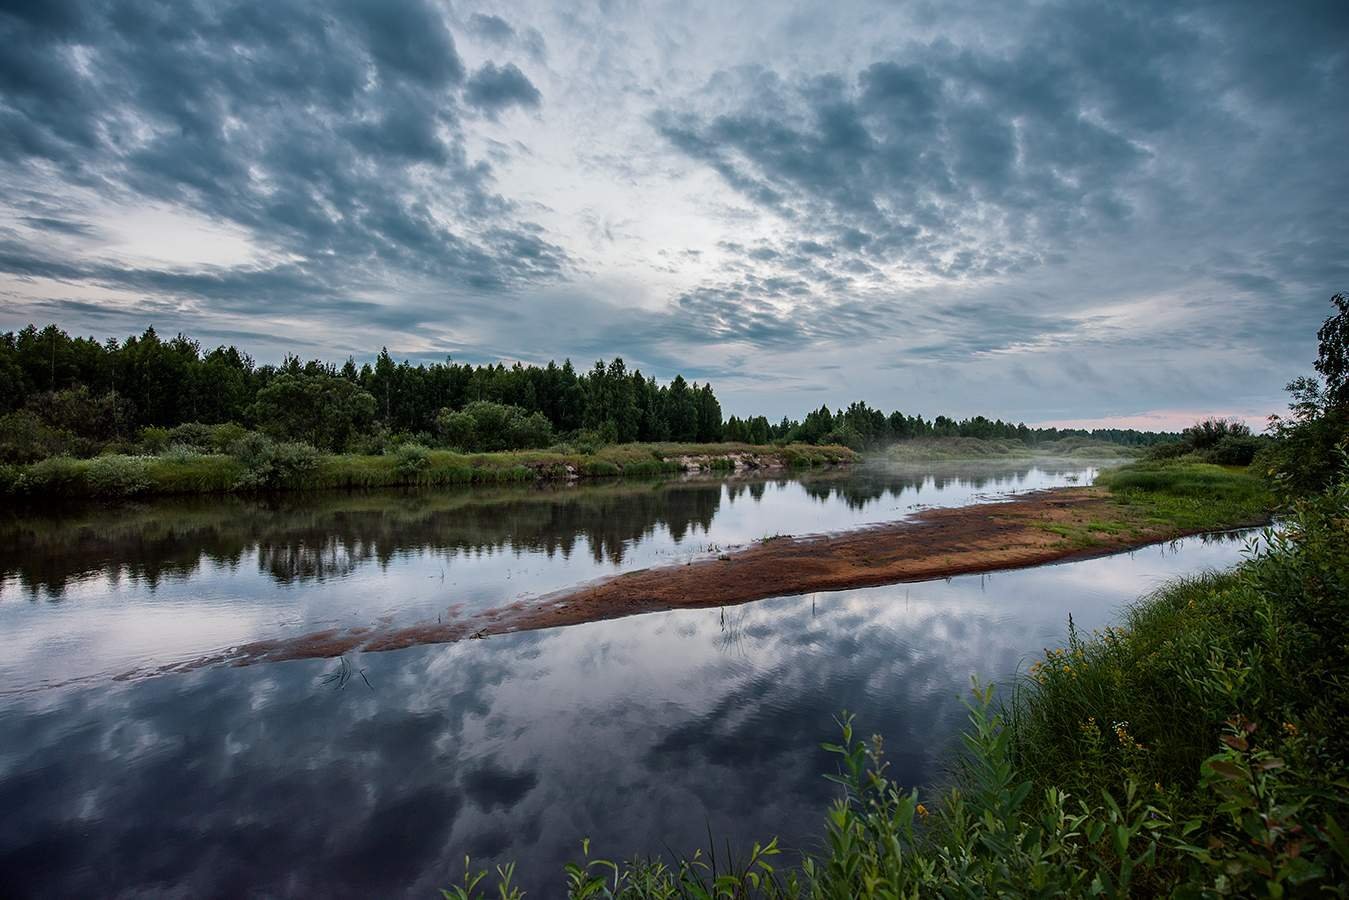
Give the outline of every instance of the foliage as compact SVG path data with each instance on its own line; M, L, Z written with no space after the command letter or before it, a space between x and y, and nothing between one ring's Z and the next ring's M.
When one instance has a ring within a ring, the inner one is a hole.
M312 446L297 442L274 442L265 435L252 433L239 441L232 449L232 455L244 466L244 473L235 486L239 489L269 489L302 487L319 468L320 456Z
M28 463L69 451L75 440L74 435L55 429L43 422L39 416L27 409L0 416L0 460L10 463Z
M1116 501L1125 506L1134 508L1153 521L1166 522L1184 531L1211 530L1216 522L1253 525L1264 521L1275 502L1266 482L1255 473L1242 469L1186 461L1168 462L1145 461L1098 473L1095 483L1110 490Z
M448 445L467 451L495 451L528 449L548 446L553 441L551 425L542 414L529 412L519 407L477 400L460 411L442 410L437 419L437 429Z
M61 497L66 496L77 496L87 491L84 468L79 461L66 456L54 456L42 460L26 468L17 484L16 489L20 493Z
M1343 293L1336 293L1330 301L1337 311L1335 315L1328 317L1318 331L1318 358L1314 366L1326 382L1326 406L1342 408L1349 407L1349 300Z
M835 412L823 406L798 421L785 417L776 423L761 415L726 419L711 384L690 383L677 373L666 385L627 367L621 358L598 362L587 372L577 372L570 361L542 366L469 365L451 362L417 365L395 361L386 350L364 366L349 358L342 366L288 356L281 365L258 365L238 348L223 346L207 351L183 334L165 341L151 328L124 341L72 337L55 326L30 327L0 337L0 414L28 407L48 431L28 451L3 457L17 463L61 453L84 457L124 445L139 432L141 453L158 453L173 442L223 452L248 424L279 440L305 441L323 450L377 454L396 446L393 435L415 435L418 442L430 441L445 410L459 412L480 401L520 409L533 420L531 436L500 445L503 449L548 446L539 439L543 424L582 452L593 452L604 444L638 442L839 443L859 450L919 437L962 437L1016 441L1029 445L1076 436L1128 446L1152 444L1169 436L1117 429L1080 430L1038 429L981 416L960 420L882 412L858 401ZM464 420L452 424L453 446L485 450L490 444L464 440ZM202 426L215 427L207 447ZM176 437L167 433L180 426L189 429ZM228 422L235 433L219 433Z
M430 466L430 452L428 448L418 443L405 443L400 445L394 450L395 466L396 471L405 478L412 479L425 470Z
M366 429L373 420L376 400L370 393L340 377L322 374L281 374L258 392L256 402L250 407L249 414L263 432L278 440L304 442L312 446L334 451L345 449L353 436Z
M146 462L143 458L114 455L99 456L91 462L85 472L85 478L89 490L94 496L105 497L125 497L144 492L150 485Z
M1190 450L1205 450L1215 446L1221 441L1230 438L1248 438L1252 435L1249 426L1237 420L1218 418L1211 418L1200 421L1182 431L1181 440Z

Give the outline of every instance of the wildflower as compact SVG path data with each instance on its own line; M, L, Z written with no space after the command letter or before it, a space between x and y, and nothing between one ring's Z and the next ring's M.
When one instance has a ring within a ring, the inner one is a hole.
M1285 732L1291 737L1297 736L1298 732L1298 728L1294 723L1288 722L1284 722L1282 726Z
M924 821L929 817L929 811L924 804L920 803L916 807L916 812Z
M1121 746L1127 749L1139 750L1143 750L1143 745L1137 741L1128 733L1128 721L1116 721L1112 727Z

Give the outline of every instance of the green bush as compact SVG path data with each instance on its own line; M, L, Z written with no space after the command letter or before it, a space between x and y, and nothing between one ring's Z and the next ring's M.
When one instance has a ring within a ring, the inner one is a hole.
M400 445L393 451L395 469L402 478L412 479L427 469L431 462L429 449L420 443L405 443Z
M446 445L470 452L488 452L547 447L553 441L552 427L547 418L538 412L530 412L520 407L484 401L477 401L468 404L462 411L441 409L435 424Z
M189 463L203 455L196 446L174 443L157 454L158 458L177 463Z
M170 430L166 428L152 426L142 428L139 434L138 442L142 453L149 455L156 455L168 448L170 442L169 438Z
M248 429L234 422L229 422L213 426L210 433L209 448L216 452L227 452L229 448L248 433Z
M86 483L89 491L97 497L124 497L141 493L148 489L151 483L146 462L143 458L118 455L96 457L89 465L85 474Z
M1252 436L1238 436L1228 435L1223 437L1204 454L1206 461L1219 465L1236 466L1249 466L1264 443L1260 439Z
M79 442L74 434L48 426L32 411L20 410L0 417L0 461L17 464L24 464L65 453L78 453L81 448L76 446Z
M84 493L85 485L84 468L78 461L66 456L54 456L35 463L27 468L19 482L19 490L25 493L53 496L76 496Z
M320 469L321 457L313 447L299 442L274 442L263 434L250 433L234 445L231 453L246 469L237 486L241 489L270 489L302 487Z
M194 422L181 424L169 430L168 435L168 442L170 446L177 445L199 450L205 450L213 447L214 429L210 426Z

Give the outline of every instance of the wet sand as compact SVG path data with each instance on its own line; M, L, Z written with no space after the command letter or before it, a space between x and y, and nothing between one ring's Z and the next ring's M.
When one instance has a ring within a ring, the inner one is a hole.
M775 538L688 563L633 571L538 598L520 599L497 608L404 627L380 626L327 630L289 638L260 641L156 671L180 671L212 665L246 665L259 662L338 657L351 652L375 652L486 637L495 634L577 624L669 609L729 606L771 597L931 580L950 576L1025 567L1110 554L1196 533L1145 520L1137 509L1117 504L1102 488L1058 488L1022 495L1010 501L925 511L905 520L838 534ZM1116 533L1089 530L1093 523L1128 523ZM1053 528L1069 530L1077 539L1065 538ZM1233 528L1261 522L1229 523ZM125 678L157 673L135 672Z

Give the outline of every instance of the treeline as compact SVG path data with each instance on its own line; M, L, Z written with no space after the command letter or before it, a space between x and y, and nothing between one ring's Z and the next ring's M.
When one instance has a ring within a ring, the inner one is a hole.
M107 449L140 450L163 442L166 431L188 425L235 424L324 450L376 453L409 440L469 450L541 448L565 439L584 446L634 442L718 442L839 444L861 450L908 438L951 436L1017 439L1031 443L1075 435L1130 445L1147 445L1175 437L1130 430L1035 429L982 416L963 420L884 412L859 402L835 413L823 405L798 421L786 417L774 423L764 416L725 418L711 383L689 383L679 374L666 384L627 368L620 357L578 373L569 360L544 366L396 362L385 349L373 363L306 361L290 355L281 365L260 365L233 345L206 350L185 335L163 340L152 327L123 341L73 337L54 325L39 330L33 325L0 338L0 460L25 462L60 453L86 457Z

